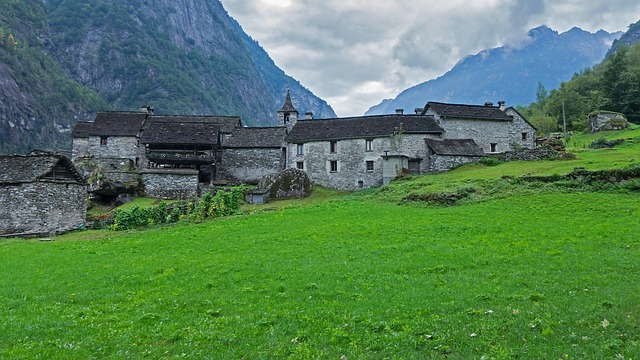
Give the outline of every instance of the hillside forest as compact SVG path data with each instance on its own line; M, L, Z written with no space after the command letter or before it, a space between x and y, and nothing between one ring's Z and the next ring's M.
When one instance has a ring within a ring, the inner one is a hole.
M568 131L582 131L588 128L588 115L593 112L606 110L625 114L628 120L635 123L640 123L640 42L629 47L625 45L619 46L616 51L601 63L590 69L586 69L574 75L572 79L561 84L560 88L549 91L539 82L536 97L536 101L528 106L517 109L543 134L547 134L563 128L563 106Z

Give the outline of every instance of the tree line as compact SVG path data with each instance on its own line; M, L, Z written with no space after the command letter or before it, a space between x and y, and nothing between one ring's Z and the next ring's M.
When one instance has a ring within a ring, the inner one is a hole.
M590 113L598 111L610 111L624 114L630 122L640 123L640 43L628 47L623 45L619 47L616 52L601 63L590 69L586 69L574 75L570 81L563 82L559 88L548 92L543 85L539 82L536 94L536 101L528 106L522 106L517 109L544 135L561 129L563 125L563 111L568 131L585 131L588 127L588 117Z

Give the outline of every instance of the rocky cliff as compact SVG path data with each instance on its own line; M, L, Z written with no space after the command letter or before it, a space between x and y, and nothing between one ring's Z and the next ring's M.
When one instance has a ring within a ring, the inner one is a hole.
M239 115L247 125L276 125L275 111L281 106L288 88L296 99L301 113L312 111L319 117L331 117L336 115L328 105L278 68L263 49L244 32L217 0L95 0L90 2L79 0L25 0L18 2L0 2L0 33L4 37L0 49L0 126L1 152L23 152L35 147L52 149L69 147L69 130L76 121L91 119L97 110L136 110L144 103L153 106L158 114L204 114ZM8 33L17 43L7 45Z

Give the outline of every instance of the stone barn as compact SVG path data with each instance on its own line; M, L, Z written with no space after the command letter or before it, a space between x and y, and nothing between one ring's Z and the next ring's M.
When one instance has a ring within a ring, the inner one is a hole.
M28 155L0 156L0 224L0 236L33 236L54 234L78 229L84 225L86 215L87 197L87 192L84 180L69 159L59 154L43 153L33 153Z

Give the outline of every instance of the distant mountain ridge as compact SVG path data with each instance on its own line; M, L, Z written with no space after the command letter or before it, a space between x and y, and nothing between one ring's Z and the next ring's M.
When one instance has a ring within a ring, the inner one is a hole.
M528 34L530 41L525 45L519 48L506 46L482 51L475 55L464 58L449 71L440 77L417 85L403 91L395 99L387 100L370 108L365 115L392 113L397 109L411 110L424 106L426 100L455 103L480 104L502 100L507 101L507 106L527 105L536 100L537 83L541 83L548 89L557 88L562 81L569 80L573 74L599 63L604 57L614 40L620 36L621 32L611 34L602 30L592 33L576 28L561 34L545 26L531 29Z
M301 113L309 111L320 117L335 117L335 113L328 104L277 67L266 52L231 18L218 0L91 0L20 0L0 3L0 140L0 153L25 152L31 149L70 149L70 128L79 120L90 120L98 110L137 110L142 105L149 105L155 108L157 114L190 114L239 115L246 125L276 125L276 115L289 89Z

